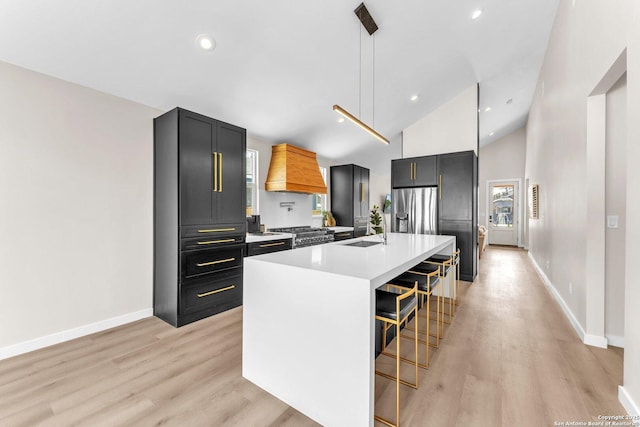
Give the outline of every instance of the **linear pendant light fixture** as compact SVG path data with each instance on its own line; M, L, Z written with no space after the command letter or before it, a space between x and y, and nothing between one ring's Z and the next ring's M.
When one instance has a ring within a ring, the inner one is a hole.
M333 110L337 112L369 133L384 143L389 144L389 140L357 118L341 107L337 104L333 106Z
M333 110L337 112L375 137L386 144L390 143L388 139L353 115L343 108L336 104L333 106ZM378 27L363 2L354 10L354 12L370 36L377 31ZM373 83L375 91L375 50L374 53L374 79ZM362 44L360 44L360 60L362 63ZM374 93L374 105L375 103L375 92ZM361 97L361 86L360 89L360 99ZM374 51L375 49L375 43L374 45Z

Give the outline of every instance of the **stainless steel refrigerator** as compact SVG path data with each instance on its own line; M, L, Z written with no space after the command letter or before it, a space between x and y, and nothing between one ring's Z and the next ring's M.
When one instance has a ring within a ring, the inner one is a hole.
M420 234L437 234L437 187L422 187L418 188L411 188L393 189L391 198L392 206L391 216L393 232Z

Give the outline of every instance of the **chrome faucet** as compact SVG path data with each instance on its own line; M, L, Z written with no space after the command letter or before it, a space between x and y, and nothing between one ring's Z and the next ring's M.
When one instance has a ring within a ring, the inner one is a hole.
M382 216L382 225L383 233L382 239L383 237L383 244L386 245L387 243L387 233L386 216L383 211Z

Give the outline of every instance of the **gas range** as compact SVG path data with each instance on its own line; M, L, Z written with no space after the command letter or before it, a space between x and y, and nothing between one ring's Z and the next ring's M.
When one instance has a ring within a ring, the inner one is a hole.
M268 230L271 232L281 232L293 234L293 248L310 246L330 242L334 240L334 231L326 228L319 228L307 226L299 226L296 227L272 228Z

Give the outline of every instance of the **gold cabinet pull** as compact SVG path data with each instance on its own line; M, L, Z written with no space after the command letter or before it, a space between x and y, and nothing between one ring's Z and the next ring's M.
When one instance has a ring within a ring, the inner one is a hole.
M217 156L217 152L213 152L213 170L214 168L213 175L213 186L214 184L213 190L214 192L218 191L217 186L218 188L217 169L217 160L218 162Z
M414 163L410 162L410 180L413 180L413 164Z
M223 292L229 290L234 289L236 285L232 285L230 286L212 291L206 292L201 294L197 294L197 297L200 298Z
M270 247L283 245L286 243L284 242L276 242L278 243L262 244L258 246L260 247Z
M219 239L221 240L204 241L202 242L198 241L197 244L198 245L207 245L211 244L224 243L235 242L235 239Z
M414 171L414 182L417 178L417 163L415 162L413 163Z
M441 201L442 197L442 175L439 175L439 198Z
M236 259L234 256L233 258L229 258L225 259L212 261L203 263L201 263L195 264L199 267L209 266L218 264L222 263L231 262L235 260Z
M335 236L342 237L347 237L352 235L349 233L345 233L343 234L338 234Z
M219 153L219 190L217 191L222 192L223 190L223 160L222 153Z
M198 230L198 233L204 233L219 232L234 231L236 230L234 226L233 228L229 228L213 229L204 229Z

